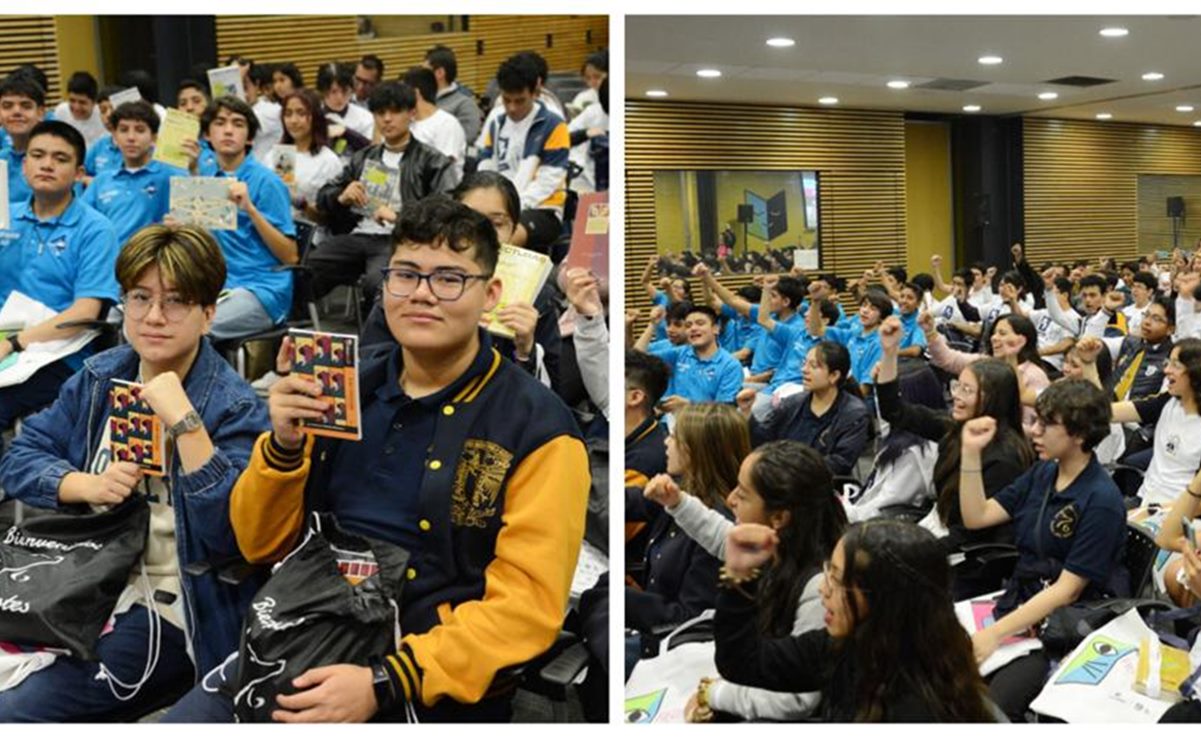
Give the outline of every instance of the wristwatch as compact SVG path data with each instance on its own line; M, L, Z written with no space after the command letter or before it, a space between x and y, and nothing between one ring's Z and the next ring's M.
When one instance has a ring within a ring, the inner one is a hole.
M179 436L201 428L204 426L201 418L195 410L190 410L180 421L173 425L168 430L168 435L173 438L177 438Z
M25 347L19 342L18 333L15 332L8 336L7 339L13 353L18 353L23 351Z
M373 691L377 702L377 714L392 708L397 699L394 686L382 660L376 659L370 659L369 664L372 674Z

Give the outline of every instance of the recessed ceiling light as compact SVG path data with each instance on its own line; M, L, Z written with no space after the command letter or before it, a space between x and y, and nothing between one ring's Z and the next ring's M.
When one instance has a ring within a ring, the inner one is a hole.
M1201 120L1200 120L1193 122L1193 125L1197 127L1201 127Z
M785 48L794 46L796 42L794 39L782 37L767 39L766 43L768 46L780 48Z
M1112 113L1099 113L1094 117L1099 120L1108 120L1112 119Z
M1119 27L1110 27L1102 29L1099 33L1104 37L1111 38L1115 38L1127 36L1129 33L1128 29Z
M644 93L648 97L667 97L668 95L667 91L655 89L656 90L648 90Z
M887 82L887 87L894 89L905 89L909 88L911 83L905 80L891 80Z
M1040 100L1054 100L1058 98L1058 93L1052 92L1044 92L1037 95Z
M962 111L971 113L978 112L982 109L980 105L969 104L962 107Z
M1190 105L1179 105L1174 109L1179 112L1185 112L1185 113L1194 111L1194 106Z
M978 58L978 63L985 65L995 65L1003 63L1003 57L993 55L986 55Z
M836 97L828 96L819 99L818 102L823 105L833 105L837 104L840 100Z
M698 77L707 78L716 78L722 75L721 71L716 69L699 69L696 73Z
M1146 81L1158 81L1164 79L1164 74L1156 72L1149 72L1142 75L1142 79Z

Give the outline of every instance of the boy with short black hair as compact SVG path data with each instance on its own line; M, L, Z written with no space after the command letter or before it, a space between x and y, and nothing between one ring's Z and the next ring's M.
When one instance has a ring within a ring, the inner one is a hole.
M382 82L385 68L384 62L376 54L366 54L359 61L354 71L354 102L366 107L366 102L375 88Z
M688 404L710 401L733 404L742 383L743 373L741 364L718 345L717 338L720 331L717 313L709 306L693 305L689 311L686 323L688 344L656 350L653 354L663 360L671 367L672 377L661 406L667 413L676 413ZM646 352L650 338L644 334L634 348Z
M152 106L147 102L141 100L122 104L111 115L114 130L113 136L122 153L123 163L121 167L96 176L83 195L83 201L108 218L115 228L119 244L124 244L132 235L145 226L161 222L170 210L169 194L171 177L188 177L185 170L151 159L160 122Z
M87 71L77 71L70 76L67 85L67 99L54 108L54 119L68 123L81 132L89 148L107 132L97 104L99 91L97 80Z
M351 129L369 141L373 139L375 124L373 116L360 106L352 106L351 102L354 89L354 72L352 67L342 63L333 62L321 66L317 74L316 87L322 98L324 111L331 124Z
M412 67L405 73L403 81L413 89L417 96L414 119L410 127L414 137L438 150L454 162L455 183L462 181L467 143L462 126L455 117L435 104L437 89L434 73L426 67Z
M0 153L8 162L8 201L27 201L33 193L23 174L23 165L29 140L32 132L45 115L45 93L43 88L28 75L14 73L0 82L0 122L8 136L10 142Z
M117 169L121 166L123 159L120 149L113 140L112 135L113 128L111 120L111 115L114 109L110 99L113 94L120 92L121 88L114 86L107 86L100 89L97 101L97 105L106 134L88 147L85 159L85 168L86 174L83 180L88 185L95 176L105 171Z
M427 51L422 64L434 72L437 83L436 105L454 116L464 128L464 133L468 142L475 142L479 136L482 128L483 114L471 92L456 82L457 74L457 60L453 50L443 45L436 45Z

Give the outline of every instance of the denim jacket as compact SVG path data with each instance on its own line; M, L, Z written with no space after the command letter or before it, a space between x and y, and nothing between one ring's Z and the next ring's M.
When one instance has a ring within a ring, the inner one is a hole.
M216 562L239 554L229 518L229 493L247 463L256 437L271 426L265 405L204 338L183 386L212 440L215 449L212 458L198 470L184 474L177 455L171 462L170 483L174 504L178 558L181 568L198 561ZM134 379L138 376L140 359L131 347L125 344L87 359L82 369L65 383L51 407L27 419L0 465L0 481L8 495L40 509L59 509L58 488L65 474L85 471L101 443L112 379ZM221 583L212 572L197 576L180 573L189 646L201 676L237 649L242 619L258 583L248 582L236 587Z

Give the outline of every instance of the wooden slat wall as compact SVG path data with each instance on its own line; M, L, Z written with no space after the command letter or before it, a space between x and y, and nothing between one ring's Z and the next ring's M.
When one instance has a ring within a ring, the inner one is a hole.
M5 16L0 16L0 75L6 74L21 64L31 63L36 65L46 73L49 83L46 99L48 104L59 101L61 93L61 77L57 49L54 18L50 16Z
M819 170L819 219L821 227L823 269L853 280L880 258L891 264L904 264L906 252L905 203L905 143L903 114L898 112L838 110L626 100L626 300L630 307L646 309L650 302L637 283L643 267L656 252L656 240L653 171L662 169L781 170ZM750 283L750 276L721 277L724 284L737 287Z
M1026 250L1034 263L1052 259L1113 257L1120 260L1131 259L1140 251L1138 239L1138 174L1201 175L1201 130L1194 128L1027 118L1023 120L1025 228Z
M1181 249L1190 250L1201 236L1201 176L1142 175L1138 177L1137 202L1138 242L1140 255L1155 250L1171 250L1173 243L1173 219L1167 216L1167 197L1183 196L1185 207L1185 219L1179 224L1176 243Z
M392 79L408 68L420 63L426 50L438 43L456 50L459 81L481 93L503 59L518 51L532 49L546 57L552 72L572 72L578 70L587 54L608 46L608 16L469 16L469 32L427 34L412 36L358 40L354 16L217 16L217 46L220 59L236 54L267 62L293 61L299 66L308 85L314 84L316 69L322 64L334 60L354 61L366 53L376 53L385 63L387 78ZM483 54L477 54L477 44L483 41ZM552 35L550 48L546 47L548 33Z

